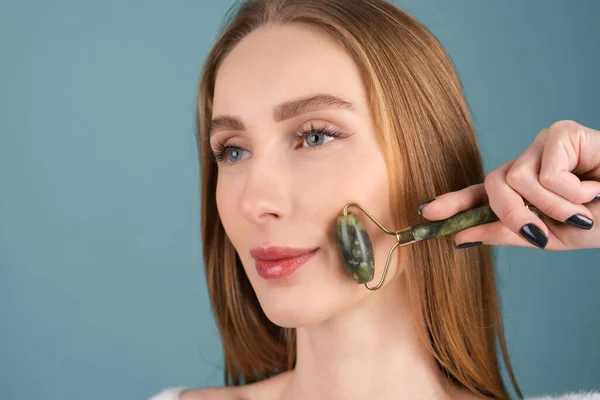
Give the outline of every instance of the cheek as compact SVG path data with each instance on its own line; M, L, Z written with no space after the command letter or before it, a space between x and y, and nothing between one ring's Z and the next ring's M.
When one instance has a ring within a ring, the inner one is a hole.
M367 141L361 141L348 146L336 143L340 147L334 150L323 150L324 156L315 156L310 162L302 162L301 165L294 166L296 185L292 185L297 191L295 199L306 199L308 203L320 202L322 207L327 208L333 206L336 210L334 214L341 212L343 206L349 202L359 202L371 207L383 199L387 202L388 196L387 168L379 150Z
M394 231L400 228L394 225L392 217L392 211L390 205L390 191L388 178L389 174L385 161L380 153L375 151L364 161L353 165L346 172L352 179L346 182L345 193L349 196L351 201L359 203L380 223L388 230ZM365 227L371 240L374 254L375 266L375 274L371 286L378 284L383 273L386 261L390 250L396 242L396 237L383 231L360 210L352 207L352 212L357 214ZM390 261L390 265L386 279L386 284L393 280L392 278L398 271L398 255L401 248L396 248Z
M237 208L237 205L240 193L235 189L240 186L234 184L234 182L228 182L227 178L224 179L219 177L216 187L216 200L217 210L226 233L234 245L236 246L238 237L235 237L235 233L241 231L238 229L241 222Z
M305 200L302 210L312 210L308 216L315 220L330 221L334 224L335 219L340 215L345 204L355 202L366 208L383 226L392 231L400 228L393 225L389 194L388 170L384 158L375 143L366 143L353 149L345 154L338 154L330 159L321 160L319 169L304 168L302 181L309 182L306 186L311 193L298 194L297 198ZM355 208L349 209L358 215L366 228L372 243L375 261L375 276L370 285L377 284L382 274L389 251L395 243L395 236L387 234L380 229L361 211ZM395 275L397 271L399 247L394 253L388 273L388 278ZM339 259L340 268L343 272L344 279L349 277ZM332 232L332 238L336 234Z
M334 229L335 219L340 215L346 203L355 202L366 208L381 223L388 229L393 230L398 229L392 223L392 215L390 207L388 173L386 163L375 141L371 142L366 141L346 148L344 152L340 151L331 156L327 156L319 159L313 163L304 163L301 168L296 168L295 180L297 184L293 186L297 192L292 196L302 203L298 205L297 210L301 210L307 220L324 223L329 222ZM382 231L359 210L354 207L351 211L357 213L365 226L376 250L376 268L382 268L379 261L383 258L384 263L390 248L395 242L395 236L389 235Z

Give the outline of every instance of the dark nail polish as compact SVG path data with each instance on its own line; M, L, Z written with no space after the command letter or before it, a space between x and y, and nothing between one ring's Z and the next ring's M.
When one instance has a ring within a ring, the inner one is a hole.
M576 227L581 229L590 230L593 226L594 225L594 221L593 220L589 218L579 214L576 214L564 221Z
M465 242L458 245L454 241L454 247L457 249L463 249L480 245L483 243L481 241L478 241L474 242Z
M430 203L436 199L434 197L433 199L426 201L420 204L418 208L418 214L421 215L422 215L422 208L426 205Z
M531 223L521 226L520 233L523 237L532 244L542 249L546 247L548 241L548 237L544 233L542 230L535 225Z
M599 194L592 200L595 201L600 201L600 194Z

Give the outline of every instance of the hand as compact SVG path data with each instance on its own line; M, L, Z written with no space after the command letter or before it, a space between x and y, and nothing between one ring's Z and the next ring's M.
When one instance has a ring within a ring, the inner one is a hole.
M473 185L461 190L444 194L421 206L418 211L429 220L445 219L459 212L488 203L500 221L469 228L456 234L454 242L462 248L481 243L489 245L535 247L551 250L569 250L589 248L600 248L600 159L600 131L590 129L572 121L559 121L539 133L530 147L520 156L488 174L483 184ZM529 203L550 218L540 218L525 206Z

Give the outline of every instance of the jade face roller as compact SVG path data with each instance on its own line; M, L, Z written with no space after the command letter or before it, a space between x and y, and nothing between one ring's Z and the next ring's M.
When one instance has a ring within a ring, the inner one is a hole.
M433 221L396 231L391 231L387 229L378 221L361 205L354 203L349 203L343 209L343 214L337 218L336 233L338 252L344 263L347 270L358 284L364 284L370 290L378 290L383 284L387 274L393 252L398 247L409 245L420 241L443 236L457 232L479 225L498 221L499 219L489 206L484 206L461 212L444 220ZM356 214L347 212L350 207L355 207L362 211L365 215L383 231L396 237L396 242L390 249L380 282L375 287L368 284L374 277L374 256L371 242L366 230ZM534 206L526 205L527 208L539 216L543 215Z

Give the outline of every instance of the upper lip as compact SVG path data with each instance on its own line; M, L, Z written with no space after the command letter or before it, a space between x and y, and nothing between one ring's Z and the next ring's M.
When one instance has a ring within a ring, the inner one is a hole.
M279 260L291 258L296 257L307 254L318 249L316 248L297 248L287 247L270 246L266 247L257 247L250 250L250 254L254 259L261 260Z

